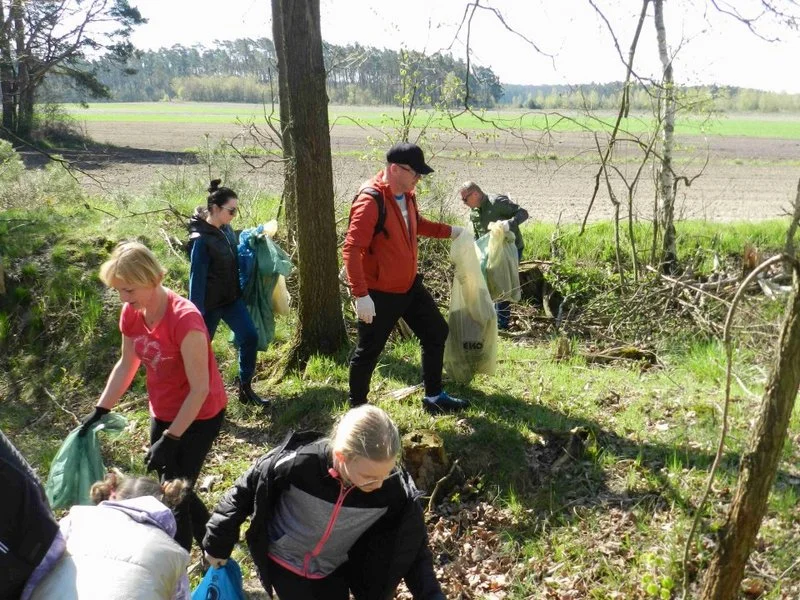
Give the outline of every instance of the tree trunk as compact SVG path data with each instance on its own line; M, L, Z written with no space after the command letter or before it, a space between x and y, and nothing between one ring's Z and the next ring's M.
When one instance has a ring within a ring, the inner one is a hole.
M287 367L301 366L315 353L332 354L341 348L347 340L339 296L338 269L333 186L325 70L323 62L319 0L273 0L275 28L281 34L275 38L279 68L280 103L285 146L288 140L291 150L287 166L287 187L290 191L297 217L297 256L299 280L299 323L293 349L288 358Z
M20 79L20 87L18 95L16 134L19 138L26 139L30 139L33 129L35 97L35 89L29 82L30 80L26 77L25 83Z
M2 124L4 131L4 136L9 136L9 133L15 131L16 127L15 78L14 65L11 50L11 42L12 34L11 19L6 19L5 4L0 0L0 96L2 100Z
M656 29L659 54L663 69L662 86L659 95L663 102L664 118L661 163L659 177L659 188L662 201L661 219L663 235L662 256L664 273L673 273L677 265L676 236L674 221L675 189L673 185L674 175L672 165L672 160L675 111L674 85L672 63L667 50L663 11L663 0L654 0L654 18Z
M789 227L787 231L786 241L784 251L788 256L795 257L795 249L794 238L798 225L800 222L800 180L798 180L797 191L793 206L792 216ZM790 267L789 263L784 263L784 272L788 274Z
M292 121L289 106L289 93L287 87L288 76L285 49L285 26L281 0L272 0L273 34L275 48L278 77L279 108L282 149L285 161L284 166L284 188L282 196L282 200L286 213L286 220L288 243L289 247L295 247L297 243L297 210L294 186L295 172L295 165L291 134Z
M757 420L741 462L737 488L724 526L719 533L719 544L705 575L701 596L701 600L732 600L739 597L739 590L745 566L767 508L768 497L777 471L800 381L800 307L800 281L796 268L793 279L793 289L778 342L778 352L765 391Z
M25 40L24 9L23 0L13 0L10 10L12 20L14 24L14 30L16 49L17 71L17 85L16 89L17 103L16 126L14 132L17 136L26 139L30 136L33 123L33 106L34 91L31 84L30 76L32 56L26 47Z

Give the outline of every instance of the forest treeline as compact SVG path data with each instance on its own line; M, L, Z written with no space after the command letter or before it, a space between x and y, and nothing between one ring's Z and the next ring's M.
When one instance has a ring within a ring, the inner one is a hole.
M180 100L188 101L262 103L277 98L276 56L273 42L268 38L216 41L212 47L178 45L153 51L138 52L122 67L108 60L97 60L87 65L110 92L110 100L123 102ZM449 107L463 106L467 90L467 65L462 59L440 53L429 56L413 51L382 49L354 44L340 46L322 42L327 75L327 89L331 104L357 105L414 105ZM514 107L533 109L613 109L619 106L622 84L618 82L578 85L523 85L502 83L490 67L471 64L468 85L470 106L475 108ZM683 97L694 107L727 111L754 111L767 112L800 111L800 94L789 94L722 86L683 88ZM53 75L48 78L40 96L44 102L79 102L88 100L86 90L76 88L69 80ZM649 110L653 103L652 95L644 85L637 85L631 92L631 108Z

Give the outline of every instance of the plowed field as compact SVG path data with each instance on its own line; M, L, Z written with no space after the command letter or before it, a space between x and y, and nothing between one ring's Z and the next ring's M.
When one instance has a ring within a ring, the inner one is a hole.
M459 183L471 178L487 191L508 193L538 220L572 222L582 220L594 189L599 162L593 135L573 132L554 133L541 143L502 132L490 139L470 142L460 135L449 135L438 144L443 150L428 160L438 173L438 180L457 202L456 190ZM690 179L699 174L688 187L679 184L677 206L681 217L726 221L779 217L795 198L800 174L800 141L794 139L686 136L677 138L676 171ZM187 149L235 136L241 129L235 125L197 123L85 122L86 133L98 142L114 147L71 154L92 178L84 177L89 189L124 190L133 193L145 189L162 178L173 179L186 170L204 177L207 171ZM350 198L361 182L380 167L380 158L360 158L370 147L368 136L376 133L351 125L334 125L331 135L336 195L341 202ZM280 164L274 164L250 173L243 165L239 175L269 192L280 193L283 184ZM653 195L653 172L645 168L638 179L635 215L649 219ZM632 182L639 167L632 145L621 144L618 151L625 159L616 163L623 177ZM604 179L600 180L600 192L591 213L590 220L607 219L613 214ZM624 204L627 191L618 176L613 191ZM544 158L536 160L522 158L535 151ZM468 158L468 151L477 149L479 158Z

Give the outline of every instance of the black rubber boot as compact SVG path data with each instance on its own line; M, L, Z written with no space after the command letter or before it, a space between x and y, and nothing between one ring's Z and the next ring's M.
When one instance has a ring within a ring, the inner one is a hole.
M253 404L265 407L270 405L269 400L262 398L253 390L250 382L239 382L239 401L244 404Z

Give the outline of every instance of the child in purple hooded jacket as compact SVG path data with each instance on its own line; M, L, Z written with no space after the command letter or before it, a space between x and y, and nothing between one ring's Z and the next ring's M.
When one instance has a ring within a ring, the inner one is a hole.
M179 504L188 492L189 484L184 480L172 480L164 483L145 477L126 478L117 472L110 472L106 479L93 485L90 494L97 507L76 506L58 523L66 542L66 553L50 573L45 576L30 596L30 600L71 600L102 592L105 599L190 600L190 591L186 569L189 559L188 553L175 542L176 522L170 507Z

